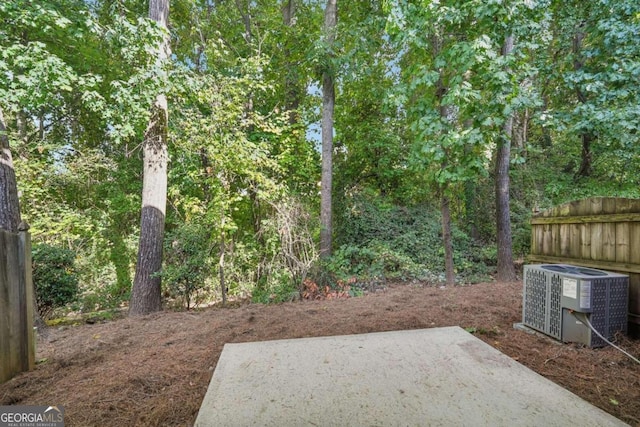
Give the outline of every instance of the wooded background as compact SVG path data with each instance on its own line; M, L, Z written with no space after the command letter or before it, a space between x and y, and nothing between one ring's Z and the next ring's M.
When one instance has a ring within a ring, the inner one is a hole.
M289 300L311 285L361 292L368 286L390 280L420 280L439 284L514 279L514 263L531 252L531 213L586 196L640 198L640 5L636 0L462 2L458 1L254 0L7 0L0 3L0 227L14 232L21 215L32 227L39 307L63 306L76 312L118 308L134 300L134 315L168 306L188 307L226 297L266 302ZM602 255L609 262L632 263L614 258L625 243L605 236L626 223L588 225L594 234L602 226ZM549 244L557 245L585 228L571 223ZM574 256L588 247L574 243L560 249Z

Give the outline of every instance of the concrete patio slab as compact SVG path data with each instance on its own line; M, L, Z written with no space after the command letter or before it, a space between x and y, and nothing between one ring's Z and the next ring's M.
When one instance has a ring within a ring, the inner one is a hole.
M225 345L197 418L195 426L512 426L624 426L622 422L511 359L459 327L430 329L236 344Z

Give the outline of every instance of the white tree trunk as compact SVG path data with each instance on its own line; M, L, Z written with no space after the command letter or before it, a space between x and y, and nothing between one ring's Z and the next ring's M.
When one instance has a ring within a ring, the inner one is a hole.
M168 153L167 142L168 110L167 99L164 94L159 94L152 108L150 121L146 131L143 143L143 184L140 238L137 263L129 310L129 315L141 315L161 310L161 280L158 274L161 270L162 260L165 216L167 193L167 175ZM167 29L169 7L169 0L150 0L149 11L149 17ZM158 62L162 63L170 55L169 39L167 34L159 46Z

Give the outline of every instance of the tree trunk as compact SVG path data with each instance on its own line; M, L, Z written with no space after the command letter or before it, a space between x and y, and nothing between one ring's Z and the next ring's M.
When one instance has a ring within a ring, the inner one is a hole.
M221 290L222 304L223 307L226 306L227 298L227 289L225 277L225 263L226 245L225 236L223 231L220 238L219 261L219 278Z
M244 36L245 40L249 46L252 41L251 20L251 16L249 11L251 6L251 1L245 4L239 0L235 0L235 4L242 18L245 31Z
M445 285L450 286L455 285L455 275L453 255L453 246L451 228L450 200L447 194L447 184L439 184L439 190L441 201L442 232L445 260ZM438 99L440 103L440 114L451 126L455 126L457 119L457 111L450 105L442 105L442 101L448 89L442 83L441 77L438 84ZM446 169L447 165L447 156L442 162L442 170Z
M587 177L591 175L592 169L592 161L591 144L594 139L593 134L588 131L583 131L581 137L582 143L581 160L581 164L576 174L576 178L583 177Z
M302 91L300 87L300 83L298 73L298 67L291 58L291 43L295 43L295 39L288 39L284 47L285 67L285 75L284 88L285 106L288 116L288 121L290 125L294 125L298 123L299 119L298 111ZM283 21L284 25L290 29L294 28L296 24L296 0L286 0L282 7Z
M513 116L509 116L506 121L503 130L503 136L498 143L496 156L495 177L496 211L497 239L497 280L502 281L514 281L516 278L512 252L512 241L510 217L510 180L509 173L510 163L511 141L513 130ZM503 55L507 56L513 51L513 36L507 36L503 49Z
M167 192L167 169L168 157L167 140L168 110L167 99L164 94L159 94L152 109L150 121L146 131L143 143L143 186L140 239L136 269L129 310L130 316L147 314L161 310L161 279L158 274L161 270L162 262L164 228ZM149 17L167 29L167 24L169 9L169 0L150 0L149 11ZM159 51L159 63L169 57L169 40L166 36L161 45Z
M480 206L478 206L478 198L476 197L478 190L478 184L474 181L470 180L466 180L464 184L464 206L465 212L464 219L467 226L467 230L471 238L475 240L480 240L481 238L478 226L478 222L481 217L479 214Z
M496 205L497 245L497 280L502 281L514 281L516 278L512 252L512 239L510 217L510 181L509 177L510 145L508 133L510 133L511 123L512 119L508 119L509 124L505 124L505 135L503 140L498 147L496 157L495 183Z
M513 147L517 150L517 152L523 155L526 155L527 136L529 120L529 113L527 108L522 113L518 114L514 114L513 132L512 143Z
M450 201L443 188L441 191L441 205L442 227L445 262L445 277L447 286L453 286L455 283L455 276L453 256L453 248L451 226Z
M464 221L467 226L467 230L472 239L476 240L480 240L480 234L478 228L478 221L480 217L477 212L482 208L478 206L478 202L476 195L478 188L477 182L472 180L465 180L464 185L464 208L465 212L464 217ZM464 121L464 129L470 129L473 127L473 122L470 118ZM466 145L464 149L465 151L465 155L470 155L471 145Z
M321 184L321 220L320 243L320 256L324 258L331 256L332 246L332 165L333 143L333 127L335 99L334 76L334 70L325 70L323 73L323 101L322 124L322 161ZM337 0L328 0L325 11L325 17L324 28L327 44L332 45L335 40L335 30L337 19Z
M592 171L592 162L591 143L595 138L592 132L588 130L582 130L580 137L582 141L581 164L575 175L576 178L590 176ZM581 54L582 44L586 34L580 30L577 30L573 40L574 70L578 71L582 69L584 65L584 59ZM577 86L576 91L579 102L583 104L587 102L587 98L583 91Z
M21 221L16 177L5 122L2 109L0 107L0 206L0 228L17 234L19 224Z
M445 284L452 287L455 283L455 276L453 254L453 246L451 228L450 200L447 194L447 184L438 184L438 189L441 199L441 210L442 232L445 260ZM436 95L439 105L439 111L440 117L448 123L450 128L454 128L458 119L458 113L456 108L452 105L443 105L443 100L448 90L448 86L445 86L442 71L437 84L437 91ZM445 154L442 164L442 170L446 169L448 161L448 154ZM435 37L434 42L435 49L434 53L440 49L440 41Z
M542 126L541 129L542 133L542 137L541 146L545 152L553 145L553 141L550 130L548 126ZM549 103L550 105L549 96L545 95L543 90L542 100L543 102L542 109L542 113L547 114L549 111Z
M21 218L17 185L17 181L10 148L9 138L7 132L7 128L2 108L0 106L0 229L14 233L18 233L20 228ZM47 326L38 312L36 298L32 299L34 324L41 336L47 333Z

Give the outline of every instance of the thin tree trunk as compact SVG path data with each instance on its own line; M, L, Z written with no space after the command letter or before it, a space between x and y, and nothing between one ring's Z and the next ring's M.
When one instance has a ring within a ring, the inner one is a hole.
M205 205L208 205L211 201L212 197L211 192L210 180L212 179L213 175L213 168L210 162L209 156L205 148L201 148L199 152L203 174L205 178L202 182L201 187L202 188Z
M526 153L527 135L527 131L529 119L528 108L519 114L514 114L512 145L518 152L524 154Z
M295 24L296 4L295 0L285 0L281 9L283 16L283 22L286 26L291 27Z
M329 257L332 251L332 165L333 143L333 127L335 100L334 75L333 74L334 70L325 70L323 73L323 101L322 124L322 155L321 190L321 220L320 243L320 256L324 258ZM328 0L325 11L325 17L324 28L327 44L332 45L335 40L335 30L337 19L337 0Z
M235 4L242 18L245 30L244 37L246 42L250 45L252 40L251 21L251 16L249 10L251 6L251 2L244 4L239 0L235 0Z
M480 240L481 236L478 227L478 221L481 217L478 213L480 206L478 206L478 199L476 196L478 190L478 186L476 182L468 179L464 184L464 205L465 213L464 217L467 227L468 232L472 239L476 240Z
M592 132L588 130L582 130L580 137L582 141L581 164L575 175L576 178L581 177L587 177L591 175L592 169L592 159L591 144L595 138ZM582 44L586 34L580 30L577 30L573 40L574 70L578 71L582 69L584 65L584 59L581 54ZM576 92L579 102L583 104L587 102L587 98L583 91L577 86Z
M546 153L548 148L552 146L553 141L550 130L548 126L541 126L542 136L542 142L541 146ZM542 99L543 103L542 108L542 113L548 114L549 110L549 101L548 96L543 94Z
M453 248L451 228L451 224L450 201L443 188L441 191L441 207L442 225L443 241L445 256L445 278L447 286L453 286L455 283L455 276L453 256Z
M516 277L513 261L512 248L512 241L510 217L510 179L509 174L510 164L511 142L513 130L513 116L509 116L506 121L503 130L503 136L498 143L496 156L495 177L496 211L497 239L497 280L502 281L514 281ZM507 56L512 52L514 43L512 35L506 37L502 55Z
M447 184L439 184L438 189L441 199L441 210L442 232L445 260L445 282L447 286L453 286L455 283L455 275L453 255L453 246L451 228L450 200L447 194ZM439 115L453 128L458 120L458 116L456 108L451 105L443 105L443 101L448 89L444 84L442 75L441 73L437 85L437 97L439 105ZM434 39L435 53L440 49L440 42L437 38ZM447 155L445 155L442 165L443 171L447 166Z
M594 139L593 134L588 131L584 131L581 136L582 143L581 158L581 164L576 174L576 178L579 177L587 177L591 175L592 169L592 159L591 144Z
M464 218L469 235L475 240L480 240L480 234L478 228L478 222L479 218L476 194L477 193L478 185L476 181L470 180L466 180L464 183L464 212L465 210ZM473 122L470 118L464 121L464 128L469 129L473 127ZM465 145L465 155L470 155L471 145Z
M11 232L16 233L21 220L18 194L16 177L7 132L5 121L1 107L0 109L0 228Z
M298 109L300 104L301 92L297 67L291 59L291 47L292 40L287 40L284 50L285 64L285 79L284 86L285 106L288 116L288 121L290 125L294 125L299 122ZM290 29L294 28L296 24L296 0L286 0L282 6L283 21L284 25Z
M150 121L146 131L143 143L143 186L140 239L136 269L129 310L129 315L142 315L161 310L161 279L159 275L162 265L163 242L167 191L167 171L168 155L167 142L168 110L167 99L164 94L159 94L152 109ZM167 24L169 9L169 0L150 0L149 11L149 17L167 29ZM159 63L169 57L169 41L166 36L159 49Z
M226 306L227 298L227 289L225 277L225 265L226 243L224 233L223 231L220 238L219 263L219 279L221 288L222 304L223 307Z

